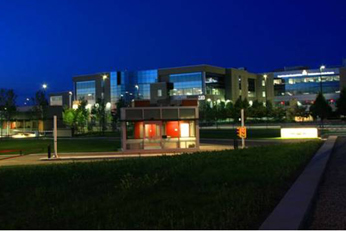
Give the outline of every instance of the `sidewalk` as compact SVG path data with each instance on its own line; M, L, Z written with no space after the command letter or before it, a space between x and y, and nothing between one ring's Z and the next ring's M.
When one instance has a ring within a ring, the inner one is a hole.
M315 205L308 225L308 229L328 229L341 230L346 229L346 137L339 137L334 148L331 158L326 170L325 175L318 191Z
M59 153L59 160L53 160L47 161L47 154L33 154L20 156L18 155L0 155L0 167L3 166L29 165L46 164L68 163L76 161L95 161L115 159L133 158L144 157L150 157L167 155L178 155L184 152L183 151L180 153L165 153L143 154L115 152L103 152L99 153L95 152L83 153ZM212 151L229 149L233 149L233 146L229 145L214 145L202 144L199 151Z

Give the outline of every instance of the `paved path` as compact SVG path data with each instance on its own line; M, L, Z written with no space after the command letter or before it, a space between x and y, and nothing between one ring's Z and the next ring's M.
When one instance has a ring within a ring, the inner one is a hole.
M0 166L7 166L26 165L47 164L66 163L73 162L78 160L78 162L83 161L97 161L105 159L117 159L145 157L150 157L166 155L178 155L182 153L165 153L143 154L139 155L135 153L133 154L126 154L119 152L106 152L98 153L94 152L92 153L69 153L59 154L59 157L62 157L62 160L58 161L41 161L41 158L47 157L47 154L34 154L19 156L21 155L0 155ZM201 151L213 151L218 150L233 149L233 146L227 145L214 145L202 144L200 150ZM74 159L68 158L73 157Z
M313 139L281 139L277 138L275 139L246 139L246 145L247 147L264 146L276 144L295 143L307 141L311 140ZM233 145L234 143L234 139L219 139L205 138L201 138L200 141L203 144L209 144L209 145L213 144L220 145L224 145L228 144L229 145ZM238 139L238 145L241 146L241 139Z
M314 210L310 219L309 225L309 229L327 229L342 230L346 229L346 137L339 137L337 141L329 163L327 167L323 181L318 192Z
M42 164L61 163L65 163L77 161L72 159L67 160L57 161L41 161L40 159L48 156L45 154L32 154L30 155L19 156L17 155L0 155L0 166L31 165ZM201 151L210 151L228 149L233 149L233 139L201 139ZM73 153L59 154L60 157L64 157L93 156L93 160L77 160L80 161L95 161L95 156L100 156L100 159L108 157L118 159L138 157L138 155L134 155L128 154L124 155L123 153L112 152L110 153ZM250 147L255 146L269 145L283 143L301 142L305 140L293 139L288 140L274 139L258 139L254 140L247 140L246 146ZM141 155L141 157L151 156L155 156L168 155L159 153L157 154ZM239 148L241 144L239 139Z

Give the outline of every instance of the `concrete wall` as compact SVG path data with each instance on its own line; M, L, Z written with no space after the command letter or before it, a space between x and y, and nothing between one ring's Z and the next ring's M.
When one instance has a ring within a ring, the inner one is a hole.
M265 97L262 96L262 91L266 91L267 96L267 100L273 100L273 96L274 92L273 87L273 75L267 75L267 82L265 87L262 86L263 75L256 74L240 69L230 68L226 70L225 81L225 98L230 100L234 103L240 96L244 99L245 98L252 101L257 100L261 102L265 102ZM255 79L255 97L249 97L248 95L248 79ZM241 91L239 88L239 77L241 80Z

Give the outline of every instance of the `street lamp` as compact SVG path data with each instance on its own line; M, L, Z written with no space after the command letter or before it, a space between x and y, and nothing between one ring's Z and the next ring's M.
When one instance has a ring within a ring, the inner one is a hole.
M42 87L45 91L46 90L48 86L46 85L48 84L43 84Z
M135 87L137 90L137 99L139 99L139 85L135 85Z
M265 74L263 75L264 81L265 95L265 99L266 115L266 125L267 127L268 117L268 112L267 97L267 76L268 78L267 74Z
M72 108L72 96L73 94L70 90L69 92L69 108Z
M108 77L106 74L103 74L102 77L102 100L103 110L105 110L105 95L104 97L105 93L105 82ZM104 135L105 129L105 111L103 111L102 120L102 132Z
M320 84L320 90L321 94L323 94L322 85L322 75L323 71L326 67L323 65L321 65L320 68L320 80L319 78Z

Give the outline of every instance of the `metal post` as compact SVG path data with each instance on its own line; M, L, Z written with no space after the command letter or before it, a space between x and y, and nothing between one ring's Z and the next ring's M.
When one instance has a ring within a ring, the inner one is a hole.
M54 135L54 158L58 158L57 147L57 116L54 116L54 133L53 131Z
M236 137L233 141L234 143L234 150L237 150L238 148L238 141Z
M48 159L52 158L51 157L51 147L49 144L47 148Z
M322 80L322 72L325 67L326 66L321 66L320 69L320 92L323 97L323 93ZM324 126L323 127L323 122L322 117L320 123L321 131L322 133L322 130Z
M244 119L245 121L244 116L244 109L241 109L241 126L244 127L245 125ZM245 146L245 138L242 138L242 147L244 150Z
M72 108L72 95L73 94L69 93L69 108Z

